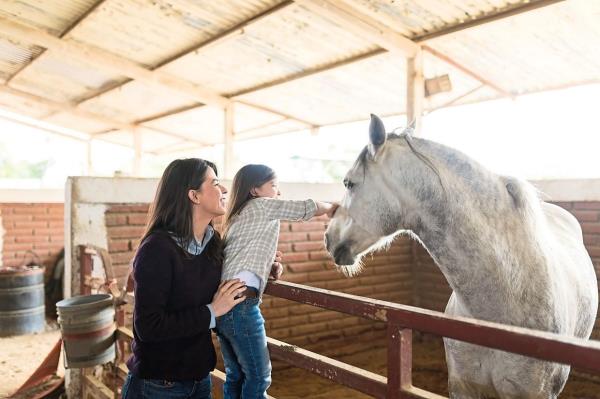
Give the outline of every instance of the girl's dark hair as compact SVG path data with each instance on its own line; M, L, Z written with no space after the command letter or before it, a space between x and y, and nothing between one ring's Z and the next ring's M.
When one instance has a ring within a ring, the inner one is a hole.
M166 168L159 182L154 200L149 210L149 216L145 231L141 239L140 243L153 233L160 232L171 234L181 240L181 244L185 249L195 239L193 230L192 203L188 196L188 190L199 190L206 177L208 168L212 168L217 175L217 169L214 163L198 158L173 160ZM208 257L220 265L223 260L223 244L220 234L215 230L214 235L204 250ZM209 226L213 226L212 220ZM187 254L186 250L182 251Z
M267 182L276 178L275 172L267 166L259 164L249 164L241 168L234 177L229 197L229 203L224 222L224 229L225 235L233 217L239 214L248 201L253 198L251 190L260 186Z

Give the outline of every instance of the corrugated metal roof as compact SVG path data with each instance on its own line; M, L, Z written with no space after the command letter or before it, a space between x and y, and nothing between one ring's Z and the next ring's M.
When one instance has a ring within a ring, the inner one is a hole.
M37 56L43 49L39 47L17 43L13 40L2 38L0 38L0 80L5 81L18 72L22 65L26 64L33 58Z
M3 0L0 9L0 15L33 27L39 28L52 34L58 36L70 27L72 23L80 18L98 2L99 0L35 0Z
M22 0L0 2L0 15L59 36L70 30L63 39L102 49L150 69L157 67L176 78L209 88L224 96L244 93L234 98L250 105L236 104L235 131L247 137L365 118L371 111L385 115L402 113L405 109L406 67L403 57L385 51L362 35L358 35L319 14L286 0L202 0L104 0L51 1ZM427 45L463 66L463 70L426 52L424 60L425 78L449 74L453 91L425 98L425 109L489 99L501 95L472 76L479 75L503 90L518 94L600 80L600 1L570 0L428 40ZM63 112L51 117L54 123L91 132L102 132L112 129L111 123L147 120L142 124L153 129L144 131L150 143L144 143L145 149L174 145L188 137L196 142L217 143L223 139L223 110L205 106L176 91L148 85L102 68L48 50L23 69L42 49L32 44L7 39L0 31L0 79L17 89L57 102L70 104L108 119L105 125ZM535 5L535 1L507 0L394 0L342 0L380 24L380 29L391 29L404 36L417 39L517 7ZM51 114L47 109L2 93L0 103L40 117ZM128 132L114 132L105 136L129 143ZM201 46L229 33L230 38ZM260 21L235 29L254 17Z

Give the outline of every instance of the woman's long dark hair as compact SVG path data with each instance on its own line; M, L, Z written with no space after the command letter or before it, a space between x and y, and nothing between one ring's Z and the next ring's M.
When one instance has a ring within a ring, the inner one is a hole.
M275 172L267 166L259 164L249 164L241 168L234 177L229 197L229 202L224 221L224 229L225 235L233 217L239 214L248 201L254 197L251 192L253 188L257 188L267 182L276 178Z
M217 169L214 163L199 158L177 159L170 163L165 170L159 182L154 200L149 210L148 222L140 243L144 241L150 234L157 232L172 234L181 240L181 244L185 249L195 239L193 229L192 204L188 196L188 190L198 190L204 181L209 167L217 174ZM215 230L214 236L210 241L205 249L206 254L219 265L223 262L223 246L220 234ZM209 225L213 226L212 220ZM183 251L186 255L188 251Z

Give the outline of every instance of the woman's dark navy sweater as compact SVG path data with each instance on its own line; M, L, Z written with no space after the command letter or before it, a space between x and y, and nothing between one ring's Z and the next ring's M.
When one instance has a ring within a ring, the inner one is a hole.
M131 372L141 378L175 381L188 380L199 380L207 376L215 367L216 357L210 330L211 313L206 305L210 304L220 282L221 267L207 257L205 251L198 255L186 255L183 251L167 233L158 232L150 235L141 245L133 261L133 273L135 285L134 326L133 354L126 363Z

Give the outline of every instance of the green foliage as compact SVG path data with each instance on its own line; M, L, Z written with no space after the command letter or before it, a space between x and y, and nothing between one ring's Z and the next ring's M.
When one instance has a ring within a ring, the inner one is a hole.
M50 160L45 160L36 162L32 162L23 160L16 161L4 156L7 152L4 148L0 148L0 154L4 154L0 159L0 178L24 178L41 179L44 175L50 163Z

